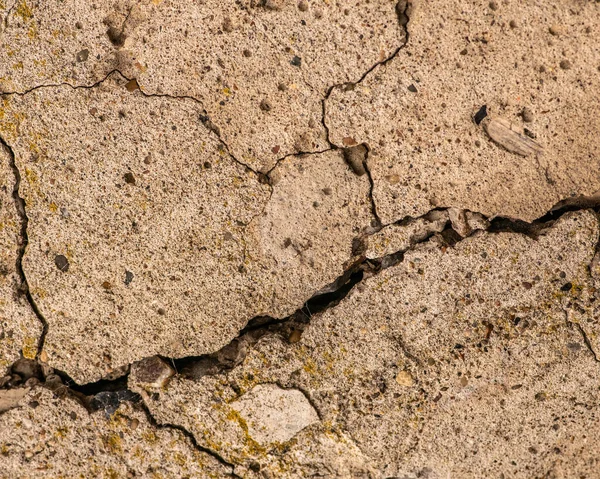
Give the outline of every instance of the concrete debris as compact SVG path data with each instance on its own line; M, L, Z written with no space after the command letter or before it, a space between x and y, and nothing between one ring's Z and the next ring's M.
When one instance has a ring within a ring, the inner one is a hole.
M232 408L241 415L241 420L245 421L248 426L248 432L252 439L264 446L275 443L284 443L290 440L303 429L319 420L317 413L301 391L295 390L288 390L282 389L275 385L263 384L257 386L232 404Z

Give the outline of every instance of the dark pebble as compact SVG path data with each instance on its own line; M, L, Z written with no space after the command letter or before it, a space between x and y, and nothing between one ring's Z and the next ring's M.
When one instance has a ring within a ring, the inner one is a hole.
M526 107L524 108L523 109L521 115L523 119L524 122L528 123L533 122L534 118L534 116L532 110Z
M76 58L77 61L80 62L86 62L89 56L89 51L88 49L84 49L77 53Z
M301 66L301 61L302 61L300 57L296 56L295 55L291 61L290 60L291 65L299 67Z
M483 105L474 116L474 120L477 125L479 125L487 115L487 105Z
M571 63L569 60L562 60L560 63L560 68L564 70L568 70L571 69L572 64Z
M67 272L69 268L69 263L67 259L64 255L56 255L54 261L56 266L59 270L63 272Z
M128 172L124 174L124 179L127 184L130 184L135 185L136 181L134 175L132 174L134 173Z
M134 274L131 272L126 270L125 273L125 279L124 281L125 285L129 285L132 281L134 277Z
M408 86L408 90L411 92L416 93L417 91L417 89L414 84L412 84Z

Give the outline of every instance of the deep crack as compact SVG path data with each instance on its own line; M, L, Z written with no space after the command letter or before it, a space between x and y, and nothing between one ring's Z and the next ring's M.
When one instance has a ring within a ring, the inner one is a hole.
M48 324L34 300L31 294L28 282L23 267L23 258L25 254L28 243L28 225L29 219L26 213L26 204L24 198L21 197L19 191L21 180L21 175L16 163L14 151L1 136L0 143L8 154L9 160L9 164L15 177L15 182L12 194L15 205L18 215L21 219L20 238L18 253L16 260L16 270L20 278L19 290L26 298L34 313L42 325L42 331L38 341L36 356L37 359L43 350L46 335L48 331Z

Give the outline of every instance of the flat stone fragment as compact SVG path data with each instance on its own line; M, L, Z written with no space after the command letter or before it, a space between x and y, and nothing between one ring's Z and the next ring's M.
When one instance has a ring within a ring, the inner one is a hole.
M523 133L513 124L505 118L494 118L484 124L484 128L492 140L510 152L523 156L537 155L543 153L543 148L539 143L528 137Z
M408 42L393 59L370 72L363 81L351 88L341 86L334 88L326 103L326 123L333 143L342 148L350 142L369 146L368 166L374 181L374 198L379 216L384 224L422 215L434 207L453 207L481 213L487 217L503 216L530 221L542 216L556 203L566 198L591 195L600 189L600 116L600 76L597 69L600 62L597 33L600 28L600 3L545 0L532 4L511 0L499 2L456 0L414 0L408 12ZM556 36L548 30L551 24L559 24L567 34ZM560 66L569 61L569 70Z
M23 216L17 209L21 206L15 201L13 194L17 179L11 164L11 154L4 146L0 144L0 371L0 377L6 368L22 355L27 358L32 359L36 356L39 336L41 335L42 325L35 315L22 289L22 279L17 269L17 260L19 256L22 242L21 231Z
M338 150L304 157L290 157L281 161L271 174L273 186L229 155L216 136L202 124L200 106L194 100L145 95L138 90L129 91L127 81L116 74L94 88L53 87L37 89L24 96L5 96L0 133L14 149L16 163L23 177L19 190L27 203L29 245L23 262L33 298L49 324L44 350L50 365L68 373L76 382L90 382L132 362L153 355L179 357L213 352L228 343L249 320L257 316L286 317L317 292L335 282L355 260L351 244L371 222L368 178L354 175Z
M202 105L205 120L218 130L236 158L257 170L267 171L275 165L276 160L292 153L324 150L328 145L322 123L322 101L332 85L356 81L371 67L392 55L404 41L404 31L398 22L395 2L354 2L347 0L336 2L309 2L306 9L300 9L295 1L269 2L222 0L191 2L185 0L100 2L20 0L7 14L7 26L0 34L7 48L0 51L0 91L26 91L41 84L93 85L115 69L136 80L144 92L195 97Z
M297 390L288 390L282 389L275 385L266 384L257 386L251 391L232 404L232 408L240 413L242 418L248 426L248 432L253 439L263 445L275 443L283 443L288 441L304 428L319 420L317 413L302 393Z
M198 477L216 478L230 477L231 470L206 453L197 450L189 439L181 431L151 425L143 411L137 409L129 403L122 403L118 410L109 418L102 413L89 414L79 403L69 398L58 399L48 390L38 387L28 392L20 402L20 406L0 415L0 454L1 477L11 478L104 477Z
M598 290L589 272L599 237L598 217L591 211L567 213L533 239L522 234L478 232L450 247L427 242L407 252L402 262L364 280L336 306L314 316L299 340L291 345L279 335L264 335L235 369L195 380L176 377L157 399L150 390L139 389L157 421L179 425L192 432L199 444L214 448L247 477L262 477L256 471L281 477L296 477L310 473L324 476L407 477L561 477L594 475L597 467L598 406L600 369L577 325L567 320L565 305L579 290L597 298ZM251 440L249 424L231 409L252 391L269 384L301 390L319 412L321 420L298 433L287 448L264 448ZM362 454L345 469L332 458L333 444L344 445L344 455L356 447ZM324 435L332 439L327 449L319 450ZM311 452L302 462L297 459L304 449Z
M28 388L17 388L19 389L0 390L0 413L2 413L18 406L19 403L29 390Z

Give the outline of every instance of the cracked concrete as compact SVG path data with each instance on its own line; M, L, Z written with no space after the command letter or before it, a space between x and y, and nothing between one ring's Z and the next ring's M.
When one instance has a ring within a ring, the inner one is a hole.
M600 289L598 139L600 4L590 1L395 1L247 0L234 2L162 0L96 2L15 0L0 3L0 363L0 477L358 477L371 478L596 477L600 336L598 296Z
M42 327L26 297L27 291L27 286L22 275L21 257L25 246L25 237L23 236L24 218L21 204L15 190L17 182L11 153L4 145L0 144L0 298L0 367L5 368L18 359L21 354L28 359L34 359L37 353L38 345L38 339L41 335Z
M541 216L560 200L568 197L592 194L600 189L598 171L599 95L597 37L600 16L598 2L540 1L527 6L517 1L440 1L414 2L408 25L409 41L392 60L374 70L358 85L334 88L326 103L326 119L332 143L340 147L366 143L370 149L368 165L373 176L375 202L384 224L422 215L434 207L455 207L480 212L488 217L503 216L530 221ZM544 147L542 152L523 157L507 150L490 140L481 122L491 119L509 124ZM489 119L475 122L475 115L485 104Z

